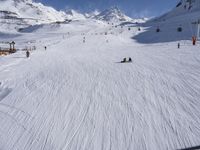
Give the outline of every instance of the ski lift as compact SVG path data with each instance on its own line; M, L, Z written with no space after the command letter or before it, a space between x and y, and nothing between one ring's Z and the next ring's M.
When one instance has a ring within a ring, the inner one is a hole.
M188 9L189 10L191 10L192 6L191 4Z

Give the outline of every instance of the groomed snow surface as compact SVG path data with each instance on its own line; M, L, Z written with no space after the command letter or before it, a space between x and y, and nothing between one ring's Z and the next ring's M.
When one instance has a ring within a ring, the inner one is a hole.
M111 26L104 24L86 22L62 25L54 31L50 28L41 29L30 33L24 33L17 37L5 40L15 40L18 47L26 46L31 43L37 47L37 51L32 51L29 60L25 56L25 52L21 51L9 56L4 57L0 57L0 149L3 150L167 150L171 150L200 145L200 92L200 45L192 46L190 41L179 41L181 44L181 49L177 49L177 42L171 42L152 44L140 44L135 41L131 37L138 34L137 27L132 27L130 32L127 27L121 28L111 28ZM133 63L124 64L118 63L125 57L132 57ZM86 43L82 43L85 36ZM44 46L47 46L47 51L44 50ZM108 31L108 35L103 34Z

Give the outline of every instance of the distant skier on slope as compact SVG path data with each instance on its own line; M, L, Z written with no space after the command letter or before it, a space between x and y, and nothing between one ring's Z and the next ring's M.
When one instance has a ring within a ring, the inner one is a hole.
M83 43L87 42L86 41L86 37L83 37Z
M197 38L195 37L197 36L193 36L192 39L192 44L195 45L196 45Z
M26 53L26 57L29 58L30 57L30 53L27 49Z
M180 43L178 43L178 50L180 47Z

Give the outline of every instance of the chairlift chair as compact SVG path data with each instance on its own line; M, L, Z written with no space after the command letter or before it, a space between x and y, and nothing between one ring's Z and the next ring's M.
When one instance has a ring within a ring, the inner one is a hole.
M157 33L160 32L160 28L157 28L156 31Z
M177 32L182 32L182 27L178 27L177 30Z

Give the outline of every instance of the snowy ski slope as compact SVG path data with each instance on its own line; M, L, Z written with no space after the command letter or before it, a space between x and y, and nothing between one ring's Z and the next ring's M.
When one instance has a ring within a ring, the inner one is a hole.
M140 34L137 27L132 27L130 32L126 26L114 28L108 24L92 21L85 20L72 22L71 24L62 24L53 31L49 24L40 28L30 33L22 33L17 37L7 37L6 40L15 40L17 44L16 46L22 48L26 45L32 46L35 45L38 49L32 52L29 59L25 58L25 52L20 51L12 55L0 58L0 149L3 150L162 150L171 150L200 145L200 92L200 73L199 69L200 65L200 46L191 46L191 41L180 41L181 45L181 49L177 49L177 42L172 42L152 44L141 44L132 39L133 36ZM132 57L133 63L125 64L117 63L125 57ZM6 37L0 37L2 42ZM44 50L44 46L47 46L47 51ZM85 36L86 42L82 43ZM108 31L108 35L104 34Z

